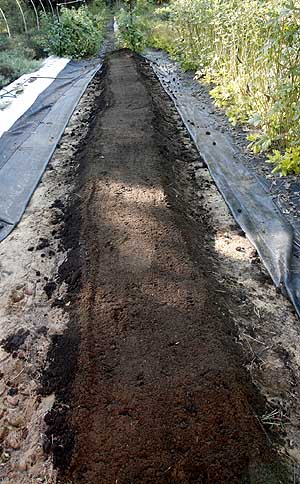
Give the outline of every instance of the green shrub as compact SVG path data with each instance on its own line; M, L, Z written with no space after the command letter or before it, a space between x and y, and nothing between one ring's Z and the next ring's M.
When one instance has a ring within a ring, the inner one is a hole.
M149 24L147 34L147 44L152 46L158 49L162 49L169 53L172 58L179 59L179 51L177 39L177 33L171 21L171 15L172 11L169 5L164 7L156 8L152 13L149 19L148 16Z
M1 52L5 51L9 49L11 45L11 43L10 39L7 34L0 34L0 52Z
M255 132L250 136L251 148L256 152L268 151L274 146L279 146L282 160L277 166L285 167L284 172L295 172L295 163L290 161L291 155L289 149L292 148L294 160L300 136L300 0L174 0L167 9L166 21L154 17L149 38L153 46L165 49L182 64L183 68L196 70L199 79L215 86L211 93L217 105L225 110L232 123L249 123Z
M89 10L91 14L95 16L102 15L103 17L107 17L107 10L106 1L104 0L93 0L89 5Z
M13 81L22 75L37 69L40 67L41 63L38 59L42 56L42 52L39 47L39 43L37 39L40 34L35 29L25 34L19 34L10 39L6 36L0 36L0 86L1 88Z
M178 50L176 44L174 40L176 36L175 31L168 25L164 22L157 21L153 26L150 33L148 35L148 43L155 48L164 50L169 53L172 58L178 59Z
M118 16L118 42L121 47L130 49L138 52L143 50L146 44L145 32L142 30L142 26L139 19L134 12L131 14L127 11L125 9L121 9Z
M153 23L154 6L151 1L143 0L136 0L130 13L130 8L122 8L117 15L117 19L119 28L118 35L118 42L121 47L128 48L138 52L141 52L149 42L148 37L150 34Z
M275 168L273 169L273 173L280 172L284 176L289 174L293 174L300 175L300 146L294 147L289 148L283 153L278 150L274 150L272 155L268 155L268 163L275 164Z
M79 58L88 57L97 54L104 36L104 29L106 21L106 17L103 13L98 15L93 15L87 7L83 6L77 9L73 8L69 9L62 7L60 11L59 19L48 15L43 15L43 19L42 23L44 34L44 46L47 52L60 56L75 58Z
M105 0L95 0L89 4L89 8L83 6L77 10L62 8L60 12L60 19L45 14L41 14L41 31L36 28L36 19L32 8L27 0L19 0L26 21L27 33L25 31L23 18L16 2L9 0L2 0L1 5L9 22L12 38L8 37L2 17L0 17L0 87L3 87L23 74L37 69L41 64L36 60L44 57L49 53L58 55L78 58L92 55L98 52L104 32L107 16Z
M5 51L0 53L0 88L1 88L10 83L22 75L32 71L36 70L41 66L41 62L33 59L27 58L22 53L21 51L18 52L14 51Z
M39 31L35 29L34 31L29 32L25 39L23 35L23 41L27 48L34 52L34 58L37 59L43 58L47 56L47 52L45 48L44 41L44 35L43 31Z

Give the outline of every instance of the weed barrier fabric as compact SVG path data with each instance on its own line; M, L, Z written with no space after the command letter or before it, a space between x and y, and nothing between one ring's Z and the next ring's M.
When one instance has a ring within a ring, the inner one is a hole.
M169 60L157 61L156 54L149 51L145 57L150 63L155 73L178 110L185 125L212 177L234 217L236 221L254 246L268 271L275 285L290 299L300 317L300 235L296 219L294 224L288 219L284 209L275 203L270 192L270 186L267 180L248 168L237 155L237 149L228 135L224 134L214 126L208 112L193 94L193 89L182 86L174 64Z
M34 103L14 124L0 139L0 241L7 237L19 222L32 195L41 178L46 167L62 135L77 104L93 77L101 67L103 61L100 58L86 61L70 61L48 88L40 94Z

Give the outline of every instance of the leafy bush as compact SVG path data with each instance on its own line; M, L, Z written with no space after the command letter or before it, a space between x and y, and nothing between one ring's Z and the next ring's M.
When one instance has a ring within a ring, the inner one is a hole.
M118 31L118 41L120 46L124 48L128 48L138 52L143 50L149 42L148 37L150 33L152 25L153 25L152 18L154 10L154 6L151 1L143 0L137 0L130 11L130 7L125 8L121 8L117 16L119 30Z
M61 9L60 19L42 13L40 20L41 30L36 29L36 18L28 0L19 0L26 24L27 33L25 32L24 19L16 1L8 0L1 0L1 7L5 13L10 27L11 38L8 37L5 23L0 15L0 87L3 87L17 78L21 75L36 69L41 65L36 59L44 58L48 53L78 58L92 55L98 52L104 33L107 16L105 0L94 0L89 3L89 8L83 6L77 10L73 9L69 10L65 8Z
M150 38L154 46L166 49L181 62L184 68L197 70L197 77L208 83L213 83L215 87L211 92L217 105L224 109L233 123L249 123L254 129L254 134L250 138L252 149L257 152L269 150L274 144L281 147L283 166L289 166L288 172L295 172L295 164L286 162L290 157L289 148L297 150L300 144L300 0L226 0L174 0L170 8L169 20L164 21L156 19L153 23Z
M100 48L101 41L103 40L106 19L105 14L93 15L87 7L83 6L78 9L73 8L69 9L62 7L59 18L54 18L49 15L43 15L43 20L42 24L45 37L44 42L45 49L50 53L60 56L76 58L88 57L97 54Z
M166 26L165 22L156 21L152 28L151 32L148 36L148 44L158 49L162 49L169 53L172 58L178 59L178 49L174 39L176 37L176 33L168 26Z
M2 35L0 33L0 52L2 52L8 50L10 48L11 44L10 38L6 34Z
M22 41L24 45L28 49L30 49L33 53L34 51L34 56L32 56L36 59L44 58L47 56L47 52L45 48L44 41L44 35L43 31L39 31L35 30L28 33L27 37L23 36Z
M32 71L38 69L41 63L38 59L42 56L42 51L39 47L38 41L35 39L39 35L35 30L26 35L24 34L18 35L11 39L9 39L7 35L0 35L0 88L12 82L19 77L24 74Z
M292 173L298 175L300 174L300 146L288 148L283 154L278 150L274 150L272 155L268 155L268 162L276 165L274 169L273 168L273 173L279 172L285 176Z
M147 44L159 49L162 49L169 53L172 58L179 59L179 52L177 40L177 33L175 27L171 21L172 17L171 18L172 11L169 5L163 7L157 8L153 11L150 20L149 18L150 27L148 27L147 38Z
M12 82L19 77L24 74L36 70L40 67L40 61L29 58L26 57L22 51L17 52L15 51L5 51L0 53L0 88Z
M107 15L107 10L106 1L104 0L94 0L90 3L89 4L89 10L92 15L96 16L101 15L104 17L108 16Z
M140 20L135 14L134 12L131 14L127 11L125 9L121 9L118 15L118 42L120 46L124 48L128 48L134 51L142 51L146 44L145 41L145 33L143 32Z

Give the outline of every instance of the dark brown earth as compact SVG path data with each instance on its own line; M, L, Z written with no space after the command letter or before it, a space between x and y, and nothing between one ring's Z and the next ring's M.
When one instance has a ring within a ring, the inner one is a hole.
M73 322L67 333L53 342L52 363L45 374L44 393L57 392L57 402L53 411L45 418L49 426L44 450L52 448L60 482L78 484L193 484L277 483L286 482L266 434L257 417L264 405L251 384L243 365L243 357L235 339L235 326L227 308L234 304L230 294L224 295L216 276L217 260L214 260L213 235L205 205L195 208L189 202L190 192L195 189L187 167L199 157L187 137L171 102L144 61L126 50L109 55L98 86L102 91L88 137L78 156L79 165L77 190L66 216L65 242L71 250L69 259L61 270L69 287L70 314Z

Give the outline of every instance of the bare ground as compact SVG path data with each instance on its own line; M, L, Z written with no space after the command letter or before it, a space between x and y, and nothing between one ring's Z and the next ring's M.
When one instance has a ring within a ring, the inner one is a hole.
M37 482L90 483L120 482L243 483L298 482L297 468L286 477L277 458L277 450L299 462L299 324L289 303L276 292L250 244L236 226L185 131L177 114L147 65L127 52L111 55L103 74L92 85L77 112L19 227L0 247L1 263L0 297L1 301L1 430L2 460L0 475L4 484ZM51 337L52 342L40 389L40 377ZM90 123L89 132L74 158L74 152ZM79 162L75 189L70 197L75 168ZM96 111L91 123L88 113L93 106ZM18 425L11 417L21 415Z
M73 186L75 162L73 156L86 133L99 91L95 92L95 84L92 83L75 110L63 137L19 225L14 231L0 246L0 427L0 482L4 484L54 483L57 477L51 459L45 451L47 444L44 433L45 429L44 417L52 407L56 396L50 394L44 398L40 396L41 374L46 362L47 354L54 337L64 331L68 322L68 314L58 305L52 305L52 300L66 297L66 283L59 284L56 280L58 268L67 257L67 251L62 246L59 233L62 226L64 209Z
M145 63L126 50L110 55L103 79L104 93L100 109L79 156L78 186L65 237L73 242L73 254L61 272L78 274L80 281L71 281L73 325L58 344L54 345L54 364L49 367L45 380L46 391L59 393L59 400L48 418L48 439L54 441L53 451L61 482L84 483L225 483L249 483L286 482L286 478L270 442L257 417L265 405L253 385L243 365L245 361L236 340L237 334L234 320L227 308L236 304L230 290L226 291L227 305L222 299L223 286L214 274L218 273L218 263L212 241L207 210L194 212L187 204L185 175L188 164L201 161L189 141L178 141L180 123L168 98ZM68 364L78 351L76 370ZM196 189L195 181L190 177L189 183ZM57 373L59 364L63 374Z

